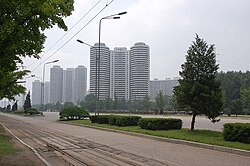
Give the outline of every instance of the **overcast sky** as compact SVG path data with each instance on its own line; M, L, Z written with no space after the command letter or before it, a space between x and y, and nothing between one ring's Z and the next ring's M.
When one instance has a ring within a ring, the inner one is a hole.
M88 71L88 85L89 83L89 47L75 41L79 39L92 45L98 41L98 32L99 20L103 17L125 11L127 11L127 15L122 15L119 20L102 20L101 42L103 42L112 50L116 47L126 47L129 49L137 42L145 42L150 48L150 79L156 78L160 79L171 78L175 77L179 75L180 67L185 61L185 56L188 49L195 37L196 32L202 38L206 40L208 44L215 44L217 56L217 61L219 64L219 71L244 71L249 70L250 54L250 1L248 0L115 0L91 22L84 29L83 27L108 3L112 0L102 0L99 4L70 31L67 34L63 39L48 52L48 51L66 32L57 28L46 30L47 39L41 60L29 59L25 59L24 65L38 77L42 77L43 61L51 56L46 62L52 61L57 59L60 60L56 64L64 68L75 68L79 65L83 65L87 67ZM100 0L75 0L75 9L72 15L65 19L69 29L89 10ZM49 68L54 65L50 64L46 66L45 80L49 81ZM59 48L81 29L82 28L80 32L62 48L58 51ZM31 89L31 83L34 79L27 79L27 86ZM34 72L33 70L40 64L40 65Z

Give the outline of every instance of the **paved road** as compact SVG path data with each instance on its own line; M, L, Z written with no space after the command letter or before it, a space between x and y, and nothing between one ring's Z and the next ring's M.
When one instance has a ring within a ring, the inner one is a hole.
M209 165L217 166L217 165L234 166L235 165L248 166L250 162L250 158L248 157L233 154L206 149L177 144L165 142L158 141L140 137L133 136L117 133L82 127L63 124L57 123L52 120L56 115L52 113L46 113L44 117L22 117L11 115L4 115L14 119L25 122L26 124L38 129L38 128L43 129L49 132L58 132L67 134L76 138L90 141L93 143L104 145L111 148L131 154L133 154L136 156L141 156L145 158L149 158L155 161L159 161L165 163L168 165L178 165L183 166L188 165L201 166L211 166Z

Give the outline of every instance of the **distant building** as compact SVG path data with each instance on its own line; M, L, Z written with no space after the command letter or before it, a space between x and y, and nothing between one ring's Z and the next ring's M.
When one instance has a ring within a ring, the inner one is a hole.
M50 69L50 103L52 103L56 104L57 102L62 103L62 99L63 85L63 70L60 66L56 65L54 66Z
M130 100L143 100L144 97L149 94L149 90L150 70L150 50L149 46L142 42L137 42L139 43L135 43L134 46L131 47L130 52Z
M93 94L97 95L96 92L96 74L98 74L100 75L99 86L99 99L102 100L107 99L105 98L110 98L110 56L109 47L107 47L104 43L100 43L100 73L96 73L96 69L97 65L96 64L96 57L98 57L99 51L99 43L95 43L94 45L95 46L90 48L90 93Z
M64 88L64 100L62 101L67 102L73 102L74 100L74 95L73 91L74 85L73 87L74 79L74 68L67 68L67 70L64 70L64 80L63 78L64 82L63 80L64 84L63 86Z
M41 82L38 80L34 80L36 81L32 82L32 88L31 101L32 105L40 105L41 103Z
M149 95L152 100L154 100L157 94L161 91L163 91L163 95L166 96L172 96L173 94L173 90L174 86L177 86L178 84L178 80L174 79L172 80L168 78L165 80L161 80L155 79L150 81L150 95Z
M50 93L49 95L50 91L50 82L45 82L44 87L44 104L48 104L50 102L49 97Z
M114 100L117 99L122 99L129 100L129 55L129 51L124 47L117 47L110 51L110 98Z
M85 96L87 95L87 68L85 66L81 65L76 68L75 67L74 82L74 102L77 103L79 101L83 101Z

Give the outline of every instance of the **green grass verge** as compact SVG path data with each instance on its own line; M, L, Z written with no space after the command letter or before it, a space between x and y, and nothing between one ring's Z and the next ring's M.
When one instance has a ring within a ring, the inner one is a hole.
M15 148L14 147L12 143L11 145L10 139L11 141L11 137L7 135L6 134L4 129L0 124L0 156L8 154L13 154L15 152Z
M124 131L132 132L150 135L162 137L166 138L170 138L184 140L202 143L206 144L215 145L234 148L238 149L249 150L250 150L250 144L246 144L238 142L224 141L222 132L206 130L199 130L191 131L188 129L184 128L180 130L160 130L154 131L141 129L139 126L132 126L122 127L114 126L106 124L101 124L91 123L89 119L85 119L83 120L79 120L67 121L67 122L75 124L82 124L91 126L95 126L103 128L114 129Z

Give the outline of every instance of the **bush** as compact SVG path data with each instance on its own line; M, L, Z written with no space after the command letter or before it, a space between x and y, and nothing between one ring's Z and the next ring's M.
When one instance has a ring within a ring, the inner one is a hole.
M42 115L42 112L41 112L34 108L29 108L25 110L24 111L25 114L34 115L40 115L38 114Z
M109 116L111 115L94 115L96 116L91 116L89 117L91 122L94 123L105 124L109 124Z
M181 129L182 127L182 120L180 119L174 119L170 118L166 119L162 118L143 118L139 120L139 125L142 129L151 130L164 130L177 129Z
M224 140L229 141L235 141L249 144L250 142L250 123L226 123L228 124L224 124L224 128L223 133Z
M136 116L126 116L110 115L98 115L96 116L90 116L90 120L92 123L107 124L121 126L132 126L137 125L139 120L142 117Z
M125 126L134 126L138 125L139 119L141 119L141 117L137 116L110 116L109 119L109 123L110 125Z
M66 107L63 109L62 110L59 115L60 115L60 119L68 118L67 119L67 120L80 119L84 119L84 118L89 116L89 114L85 109L75 106L69 106L71 107Z

